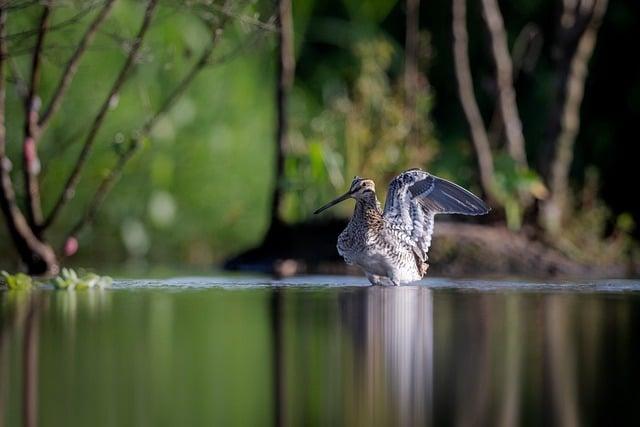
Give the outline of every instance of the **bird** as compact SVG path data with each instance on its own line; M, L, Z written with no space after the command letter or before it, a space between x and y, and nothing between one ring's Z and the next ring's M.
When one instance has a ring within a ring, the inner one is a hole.
M356 202L354 212L347 226L338 237L337 250L347 264L358 266L366 275L372 285L397 286L417 281L423 278L428 268L428 253L434 228L434 216L440 214L485 215L491 210L481 199L469 191L452 182L416 168L403 171L390 182L384 209L382 209L376 195L374 181L355 176L347 192L316 210L313 214L318 214L343 201L353 198Z

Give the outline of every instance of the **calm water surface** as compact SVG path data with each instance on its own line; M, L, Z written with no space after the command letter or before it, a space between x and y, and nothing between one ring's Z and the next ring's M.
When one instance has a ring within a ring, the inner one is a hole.
M36 425L49 426L120 426L399 425L629 425L640 420L640 282L624 281L572 284L537 284L513 282L427 280L419 285L396 288L368 287L362 279L317 277L275 283L259 279L178 279L163 281L118 281L111 290L75 292L45 290L29 294L0 291L0 426Z

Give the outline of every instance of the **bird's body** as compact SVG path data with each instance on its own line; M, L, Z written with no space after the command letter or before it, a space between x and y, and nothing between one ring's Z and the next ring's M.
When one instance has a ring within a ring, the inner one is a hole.
M381 209L375 193L374 182L356 177L347 193L315 212L319 212L347 198L356 198L356 206L353 215L344 231L339 235L337 247L339 253L347 263L359 266L365 273L372 284L391 285L398 285L420 280L428 270L427 253L430 246L435 214L441 213L455 213L469 215L479 215L487 213L489 209L480 199L457 185L417 169L413 169L401 173L391 182L384 210Z
M424 273L422 266L427 264L421 262L416 258L407 235L393 221L389 221L381 210L373 194L370 199L359 200L356 204L355 212L344 231L338 237L337 249L347 264L357 265L365 272L372 283L379 284L404 283L419 280Z

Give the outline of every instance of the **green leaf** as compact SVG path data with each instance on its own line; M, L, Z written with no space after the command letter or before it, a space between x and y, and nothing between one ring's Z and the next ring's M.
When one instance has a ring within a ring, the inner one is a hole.
M33 279L29 276L23 273L17 273L13 275L6 272L7 271L2 271L2 275L4 278L4 282L6 286L9 290L28 290L32 289L35 285Z

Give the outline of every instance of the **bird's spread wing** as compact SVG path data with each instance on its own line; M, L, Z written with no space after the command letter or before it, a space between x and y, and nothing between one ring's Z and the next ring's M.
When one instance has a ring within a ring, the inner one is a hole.
M453 214L476 215L486 214L489 210L483 201L470 192L451 182L417 169L413 169L398 175L390 184L384 211L385 218L391 228L403 234L402 238L406 240L420 259L426 260L433 230L435 214Z

